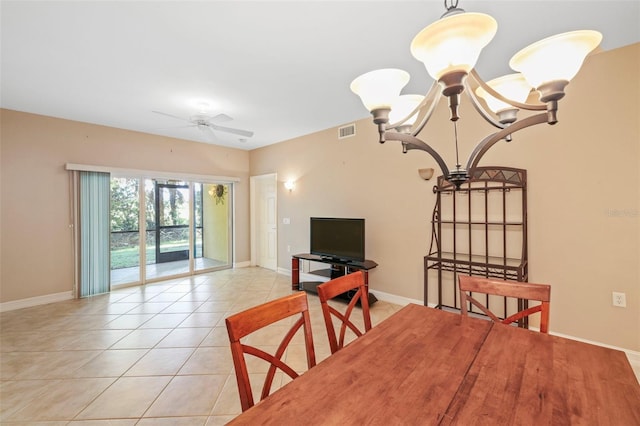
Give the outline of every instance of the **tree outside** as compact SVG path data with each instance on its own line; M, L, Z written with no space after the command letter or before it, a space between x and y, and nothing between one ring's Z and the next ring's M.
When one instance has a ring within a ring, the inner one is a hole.
M111 178L111 211L110 216L111 238L111 269L117 269L138 266L139 262L139 179L117 178Z
M136 178L111 178L111 213L110 217L111 237L111 269L118 269L139 266L139 249L140 245L139 230L139 221L140 205L139 200L140 180ZM159 206L159 219L162 226L189 225L188 211L188 203L180 191L168 191ZM146 234L146 264L156 263L156 253L155 248L156 242L155 181L147 178L144 182ZM180 247L185 244L185 229L168 229L163 231L163 247L168 246ZM186 238L188 250L188 234Z

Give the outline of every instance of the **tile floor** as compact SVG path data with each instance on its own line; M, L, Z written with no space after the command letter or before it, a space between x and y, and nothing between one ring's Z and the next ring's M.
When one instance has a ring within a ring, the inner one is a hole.
M85 299L67 301L0 313L0 425L118 425L176 425L180 426L224 424L241 412L224 318L230 314L275 298L291 293L290 278L262 268L243 268L216 272L136 287L120 289L108 294ZM317 362L330 355L318 297L310 294L309 299ZM306 370L303 340L293 342L286 356L295 369ZM380 301L372 306L371 313L374 326L401 307ZM252 344L269 346L278 325L253 339ZM252 378L259 379L266 370L251 363Z

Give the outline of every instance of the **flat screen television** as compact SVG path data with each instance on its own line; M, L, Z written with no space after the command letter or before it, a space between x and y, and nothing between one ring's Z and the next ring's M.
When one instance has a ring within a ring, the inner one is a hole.
M362 218L336 218L310 217L310 253L316 255L327 258L345 261L365 261L365 220Z

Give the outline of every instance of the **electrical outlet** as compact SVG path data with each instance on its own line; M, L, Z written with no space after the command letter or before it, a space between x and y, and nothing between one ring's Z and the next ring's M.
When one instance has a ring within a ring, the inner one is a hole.
M290 252L290 245L287 245L287 252Z
M612 298L613 306L620 307L626 307L626 295L625 293L617 292L613 292L612 294Z

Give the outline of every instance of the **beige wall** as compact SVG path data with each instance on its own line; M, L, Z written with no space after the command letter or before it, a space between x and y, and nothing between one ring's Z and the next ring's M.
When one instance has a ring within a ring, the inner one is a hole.
M529 281L552 284L551 331L638 351L640 347L640 181L639 177L640 105L640 43L634 45L589 57L581 72L567 88L567 97L560 101L559 123L554 126L542 125L521 131L510 144L499 142L485 157L479 165L504 165L528 169L529 184ZM430 237L430 219L435 199L431 190L434 181L422 181L417 174L418 167L436 167L434 161L424 152L413 152L403 155L397 142L377 143L377 132L369 118L357 122L357 137L338 141L336 128L260 149L251 152L251 174L278 173L279 254L278 267L290 269L290 254L308 252L309 216L366 217L366 256L380 265L369 273L372 290L419 300L423 298L423 256L427 253ZM425 139L453 163L452 132L444 101L423 133ZM464 99L458 129L465 159L473 144L491 131ZM612 307L612 291L626 292L627 308ZM290 178L298 181L294 192L287 192L281 183ZM290 226L281 224L284 217L292 218Z
M249 153L245 151L192 142L6 110L1 110L1 146L1 263L0 302L5 302L71 291L73 286L73 266L70 203L69 174L64 167L66 163L88 164L121 168L236 177L241 178L236 187L235 200L237 212L235 217L236 241L234 262L249 262L248 200Z
M72 290L72 273L69 180L63 165L68 162L116 167L240 177L236 192L236 235L235 262L249 261L249 176L278 172L279 218L291 217L291 225L280 225L278 267L290 269L290 253L308 252L308 220L311 215L365 217L367 221L367 256L381 265L370 273L371 289L420 301L423 296L422 258L429 248L430 218L434 203L433 183L420 180L416 169L435 165L429 156L419 151L403 155L397 142L378 145L376 132L369 118L357 122L357 136L338 141L336 128L250 152L242 151L0 109L1 196L0 201L0 303ZM551 331L640 351L640 187L638 146L640 139L640 43L624 48L592 56L567 90L568 97L560 102L559 124L552 126L541 125L518 133L511 144L501 142L488 153L480 165L508 165L529 170L530 281L553 284ZM423 136L448 159L453 158L451 127L444 106L437 111ZM480 136L490 132L465 101L459 126L463 157ZM624 309L611 307L611 291L626 292L628 306ZM280 184L291 177L297 180L296 189L290 193Z

